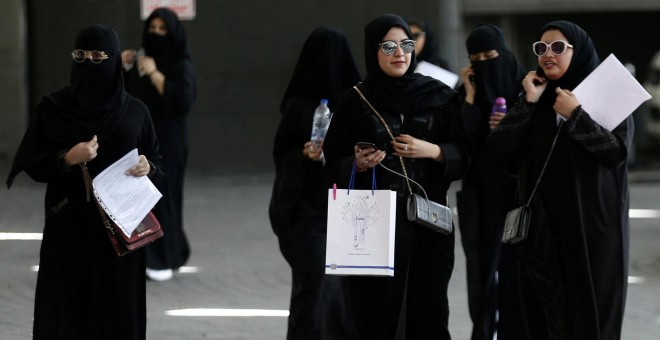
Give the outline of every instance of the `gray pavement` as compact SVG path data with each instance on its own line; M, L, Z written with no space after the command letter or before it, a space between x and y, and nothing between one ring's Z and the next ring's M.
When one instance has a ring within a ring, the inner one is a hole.
M187 273L177 273L172 280L165 282L148 282L148 339L170 340L197 339L286 339L286 316L171 316L167 311L194 308L231 309L235 310L258 309L287 311L291 272L279 252L276 239L270 228L267 212L273 174L263 173L240 175L211 175L191 172L187 179L185 198L185 217L186 227L193 249ZM630 274L633 282L629 287L623 339L656 339L660 337L660 246L660 217L650 218L632 218L631 226ZM0 339L22 340L30 338L36 274L31 266L37 266L40 240L0 241ZM25 174L21 174L11 191L0 189L0 232L41 232L43 221L42 210L44 186L30 181ZM455 268L450 286L450 329L454 339L469 339L471 325L466 305L465 263L460 242L457 236ZM631 173L632 209L660 209L660 172L653 169L640 169ZM455 183L449 197L454 200Z

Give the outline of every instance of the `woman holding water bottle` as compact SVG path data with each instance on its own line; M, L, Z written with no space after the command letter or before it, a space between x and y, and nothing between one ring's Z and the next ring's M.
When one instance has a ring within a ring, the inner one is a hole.
M457 194L458 217L462 243L465 254L468 289L468 305L473 325L472 340L492 339L496 331L500 339L522 339L518 326L521 318L513 255L509 245L503 245L501 239L506 213L512 208L515 180L505 174L505 162L495 156L487 149L486 138L506 113L506 109L499 108L499 104L513 103L522 89L521 80L527 72L506 45L504 32L494 24L477 25L468 36L466 43L470 65L461 70L464 83L462 88L464 95L463 117L474 144L471 164L462 182L462 188Z
M272 228L278 238L280 250L292 269L292 285L288 324L287 339L350 339L348 322L341 296L342 278L324 275L326 231L327 195L329 184L325 171L322 139L325 135L324 126L313 126L314 117L318 107L321 116L329 111L320 104L324 99L330 111L334 108L341 94L360 81L360 76L347 40L343 33L335 27L322 26L316 29L310 34L305 43L279 109L282 116L275 138L273 153L276 171L269 211Z

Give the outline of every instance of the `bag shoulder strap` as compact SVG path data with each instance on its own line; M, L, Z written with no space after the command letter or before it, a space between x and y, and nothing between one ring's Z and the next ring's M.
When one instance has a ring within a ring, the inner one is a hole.
M86 193L86 197L88 203L92 192L93 191L92 186L92 181L85 162L79 164L81 168L83 174L83 178L85 183ZM103 209L97 199L93 197L94 202L98 209L103 222L105 228L113 235L115 234L115 231L107 217Z
M532 199L536 192L550 159L556 144L559 134L564 123L563 119L559 125L556 133L553 140L550 150L538 177L532 192L525 206L527 206L528 207L531 203Z
M363 101L369 106L372 111L379 119L386 129L391 139L395 141L394 136L389 126L382 116L379 113L372 105L357 86L352 86L357 92ZM399 158L404 174L409 192L412 194L412 191L409 178L408 177L405 165L402 157L400 155Z

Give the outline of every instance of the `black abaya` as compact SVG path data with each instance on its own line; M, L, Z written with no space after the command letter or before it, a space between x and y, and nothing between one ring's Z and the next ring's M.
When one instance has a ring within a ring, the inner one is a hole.
M148 76L140 77L136 67L125 73L127 91L144 102L149 109L159 141L160 152L163 157L163 170L166 176L154 183L163 196L153 210L160 222L164 232L163 237L147 247L148 253L148 267L152 269L176 269L184 265L190 256L190 246L183 227L183 192L185 172L188 156L189 140L187 122L187 116L196 97L196 82L183 25L178 19L175 13L165 8L158 8L146 19L143 34L143 44L146 55L154 58L157 68L165 77L164 94L159 94ZM169 33L163 37L148 32L149 23L156 17L162 18Z
M331 110L335 108L340 95L361 79L347 40L343 33L334 27L323 26L314 30L306 40L281 104L280 109L282 116L275 138L273 151L276 173L269 209L269 215L272 228L278 238L280 250L292 269L292 284L287 339L351 339L351 329L343 294L343 278L324 274L326 233L327 192L329 182L323 162L311 160L303 155L303 147L310 138L314 111L322 98L328 99Z
M526 326L531 339L620 339L626 297L628 268L629 196L627 174L627 150L632 138L632 116L611 131L604 129L590 117L589 113L578 106L562 127L553 153L532 204L532 217L528 239L516 245L518 256ZM555 101L555 87L572 90L597 66L598 58L590 38L578 25L559 20L545 26L542 32L552 29L559 29L573 46L574 51L569 67L561 78L549 82L538 103L528 103L523 96L520 102L502 121L488 139L489 147L501 154L513 156L517 158L518 187L520 191L519 204L528 199L557 130L557 119L553 105Z
M395 243L394 259L395 269L394 277L350 276L348 282L349 297L359 339L449 339L448 321L449 311L447 291L454 264L454 234L444 235L408 220L406 214L406 199L409 193L404 179L378 166L376 173L378 189L389 189L397 192ZM451 182L462 177L469 161L470 141L462 120L458 93L439 81L415 73L414 51L410 57L410 66L402 77L391 77L382 70L378 63L379 43L393 27L399 27L411 38L411 33L405 21L396 15L382 15L365 26L365 57L368 74L360 89L389 125L395 136L406 134L439 146L445 158L443 162L427 158L418 159L403 158L408 176L422 186L430 199L441 204L447 204L446 195ZM358 141L373 142L388 153L381 164L402 173L399 157L393 155L390 143L391 139L382 123L362 100L355 90L349 90L341 99L328 132L324 147L329 164L335 173L334 180L340 188L347 185L354 157L354 147ZM356 174L356 188L362 189L371 188L371 170ZM416 193L421 194L420 189L412 188Z
M47 183L45 202L45 221L36 290L33 333L33 339L77 339L137 340L146 338L146 299L144 273L146 266L145 250L139 250L118 258L106 234L96 203L86 200L86 189L79 166L66 167L64 160L66 152L76 144L98 137L97 157L87 162L91 177L94 176L135 148L150 161L152 180L160 176L157 140L148 111L144 104L124 92L118 36L109 26L93 25L80 33L75 45L76 49L105 51L110 57L97 65L88 60L72 65L71 86L50 94L42 99L19 148L7 182L8 187L19 172L24 171L36 181Z

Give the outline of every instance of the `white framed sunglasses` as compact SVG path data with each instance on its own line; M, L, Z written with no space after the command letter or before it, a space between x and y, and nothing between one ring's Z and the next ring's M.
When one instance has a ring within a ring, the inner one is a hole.
M397 44L395 41L388 40L378 44L381 48L384 54L388 56L392 55L396 51L397 47L400 47L402 51L406 54L410 53L414 51L415 45L415 41L410 39L406 39Z
M568 48L573 48L573 46L567 42L563 40L557 40L550 43L546 43L542 41L538 41L532 44L533 52L538 56L544 56L549 49L555 55L560 55L564 53Z

